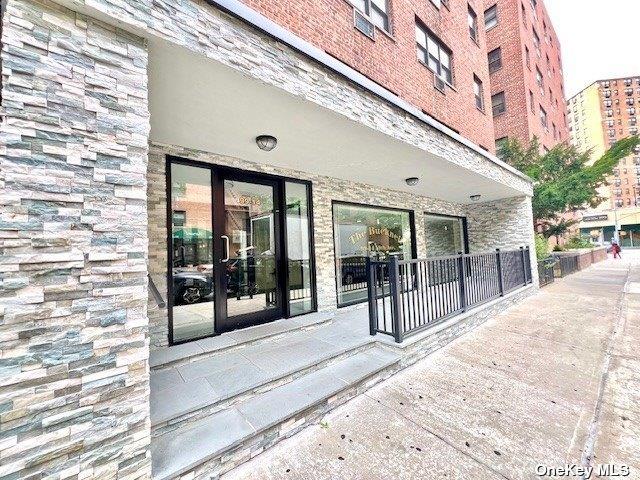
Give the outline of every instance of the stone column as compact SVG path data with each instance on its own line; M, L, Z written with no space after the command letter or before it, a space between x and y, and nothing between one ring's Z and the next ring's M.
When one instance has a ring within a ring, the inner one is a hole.
M2 112L0 166L0 364L0 477L148 478L150 474L149 369L148 365L146 172L149 128L147 92L147 52L144 40L51 3L9 0L3 20L2 39Z
M523 196L509 198L492 202L467 205L468 236L470 253L476 253L494 250L498 248L505 250L516 249L523 246L529 246L531 251L531 273L534 284L538 284L537 264L536 262L531 197Z

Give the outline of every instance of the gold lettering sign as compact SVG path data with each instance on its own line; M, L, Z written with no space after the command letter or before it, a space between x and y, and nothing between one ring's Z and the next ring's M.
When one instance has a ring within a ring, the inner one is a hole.
M402 244L402 237L396 233L390 230L386 227L372 226L368 226L366 232L355 232L348 237L349 241L354 245L361 241L369 239L367 247L368 250L382 251L388 251L393 250L390 240L391 240L400 245Z
M246 205L259 206L263 203L262 202L261 198L257 197L254 197L246 195L242 195L239 197L239 201L240 205Z

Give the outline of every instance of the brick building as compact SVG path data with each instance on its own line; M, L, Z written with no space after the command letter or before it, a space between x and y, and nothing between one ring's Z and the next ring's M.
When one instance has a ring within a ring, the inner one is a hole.
M413 0L398 2L383 0L362 0L350 2L343 0L320 0L312 2L246 0L245 3L337 59L349 65L378 84L414 105L487 150L493 151L493 128L490 112L485 109L489 99L489 78L486 57L486 38L482 21L483 2L479 0L464 2L453 2L437 0ZM377 24L370 38L354 28L354 6L361 5L361 9L372 12L371 16ZM442 91L434 88L434 72L439 66L435 56L443 52L451 54L450 78L448 73L442 75L448 85ZM434 56L427 56L425 62L416 61L416 28L422 28L428 35ZM478 83L481 109L474 108ZM331 31L327 34L328 24Z
M571 141L581 151L592 150L592 159L597 159L612 145L618 140L638 133L638 108L640 108L640 76L598 80L567 100L567 112L570 127ZM599 194L605 199L595 211L582 212L581 229L585 234L600 229L603 240L610 240L614 235L616 219L622 233L619 238L624 246L640 246L640 218L637 213L640 202L640 148L630 156L622 159L605 186L600 189Z
M550 149L557 143L569 140L568 126L564 108L565 98L560 44L552 23L542 0L498 0L486 2L484 14L486 30L491 93L496 143L507 137L514 137L526 142L537 136L543 149Z
M242 2L235 0L5 0L2 5L2 109L0 167L2 269L0 275L0 367L2 371L0 478L212 479L321 418L326 412L468 331L533 292L538 287L536 267L529 254L534 245L530 179L494 156L489 101L482 2L352 0Z

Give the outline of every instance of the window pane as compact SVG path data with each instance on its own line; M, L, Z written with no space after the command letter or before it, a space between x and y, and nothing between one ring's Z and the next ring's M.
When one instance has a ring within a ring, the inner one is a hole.
M373 23L380 28L384 30L388 30L387 16L376 8L372 7L370 12L370 16Z
M213 262L212 225L212 194L210 169L177 164L171 164L172 251L172 309L173 341L178 342L214 334Z
M449 54L442 50L441 49L440 56L440 61L444 67L450 68L450 58Z
M367 13L366 6L366 0L351 0L351 2L354 6L355 8L364 13Z
M416 25L415 29L416 37L416 42L420 45L426 49L427 48L427 44L425 32Z
M464 244L464 237L462 225L462 219L456 218L432 215L426 215L426 245L428 257L452 255L465 251Z
M286 182L285 186L286 204L286 220L288 264L289 302L291 316L309 312L313 309L311 272L313 267L310 251L310 230L308 185L292 182Z
M370 255L386 257L392 254L398 254L407 259L412 258L412 241L410 221L410 215L408 211L399 211L374 207L369 207L335 203L334 208L334 224L338 306L367 301L367 287L365 269L365 258Z
M386 0L371 0L373 4L377 6L380 11L386 13L387 11Z

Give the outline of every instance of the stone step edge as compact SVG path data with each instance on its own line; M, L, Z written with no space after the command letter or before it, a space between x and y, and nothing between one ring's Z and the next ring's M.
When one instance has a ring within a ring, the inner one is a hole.
M335 403L332 407L325 411L320 411L321 417L342 404L366 391L389 376L378 377L375 382L368 384L369 380L385 371L390 371L401 365L401 356L382 345L375 344L370 350L378 349L396 356L393 360L376 368L357 380L344 386L330 395L326 395L303 408L290 412L283 416L279 420L254 431L205 456L196 463L178 469L163 476L152 475L152 480L170 480L192 471L207 462L224 456L230 451L239 447L258 436L286 424L301 413L316 409L326 401L337 396L346 391L355 389L356 393L351 397ZM283 439L288 438L316 422L310 422L292 429L282 438L274 439L263 451L273 446ZM362 386L366 386L365 390L358 391ZM190 424L186 429L192 428Z
M204 405L187 410L171 418L156 422L151 421L151 436L156 438L189 424L249 399L256 395L262 394L289 383L308 374L355 355L376 348L378 344L372 337L353 346L342 348L328 355L322 356L320 361L312 361L300 367L282 375L276 375L261 384L247 388L235 394L221 398ZM158 430L167 428L165 433ZM247 395L252 391L253 395Z
M328 312L322 319L310 324L298 326L285 331L264 335L251 340L234 345L230 345L194 353L177 359L155 364L150 360L150 370L160 370L172 367L182 366L191 362L242 349L248 346L253 346L265 341L270 341L287 335L293 333L310 330L326 326L332 323L335 315Z

